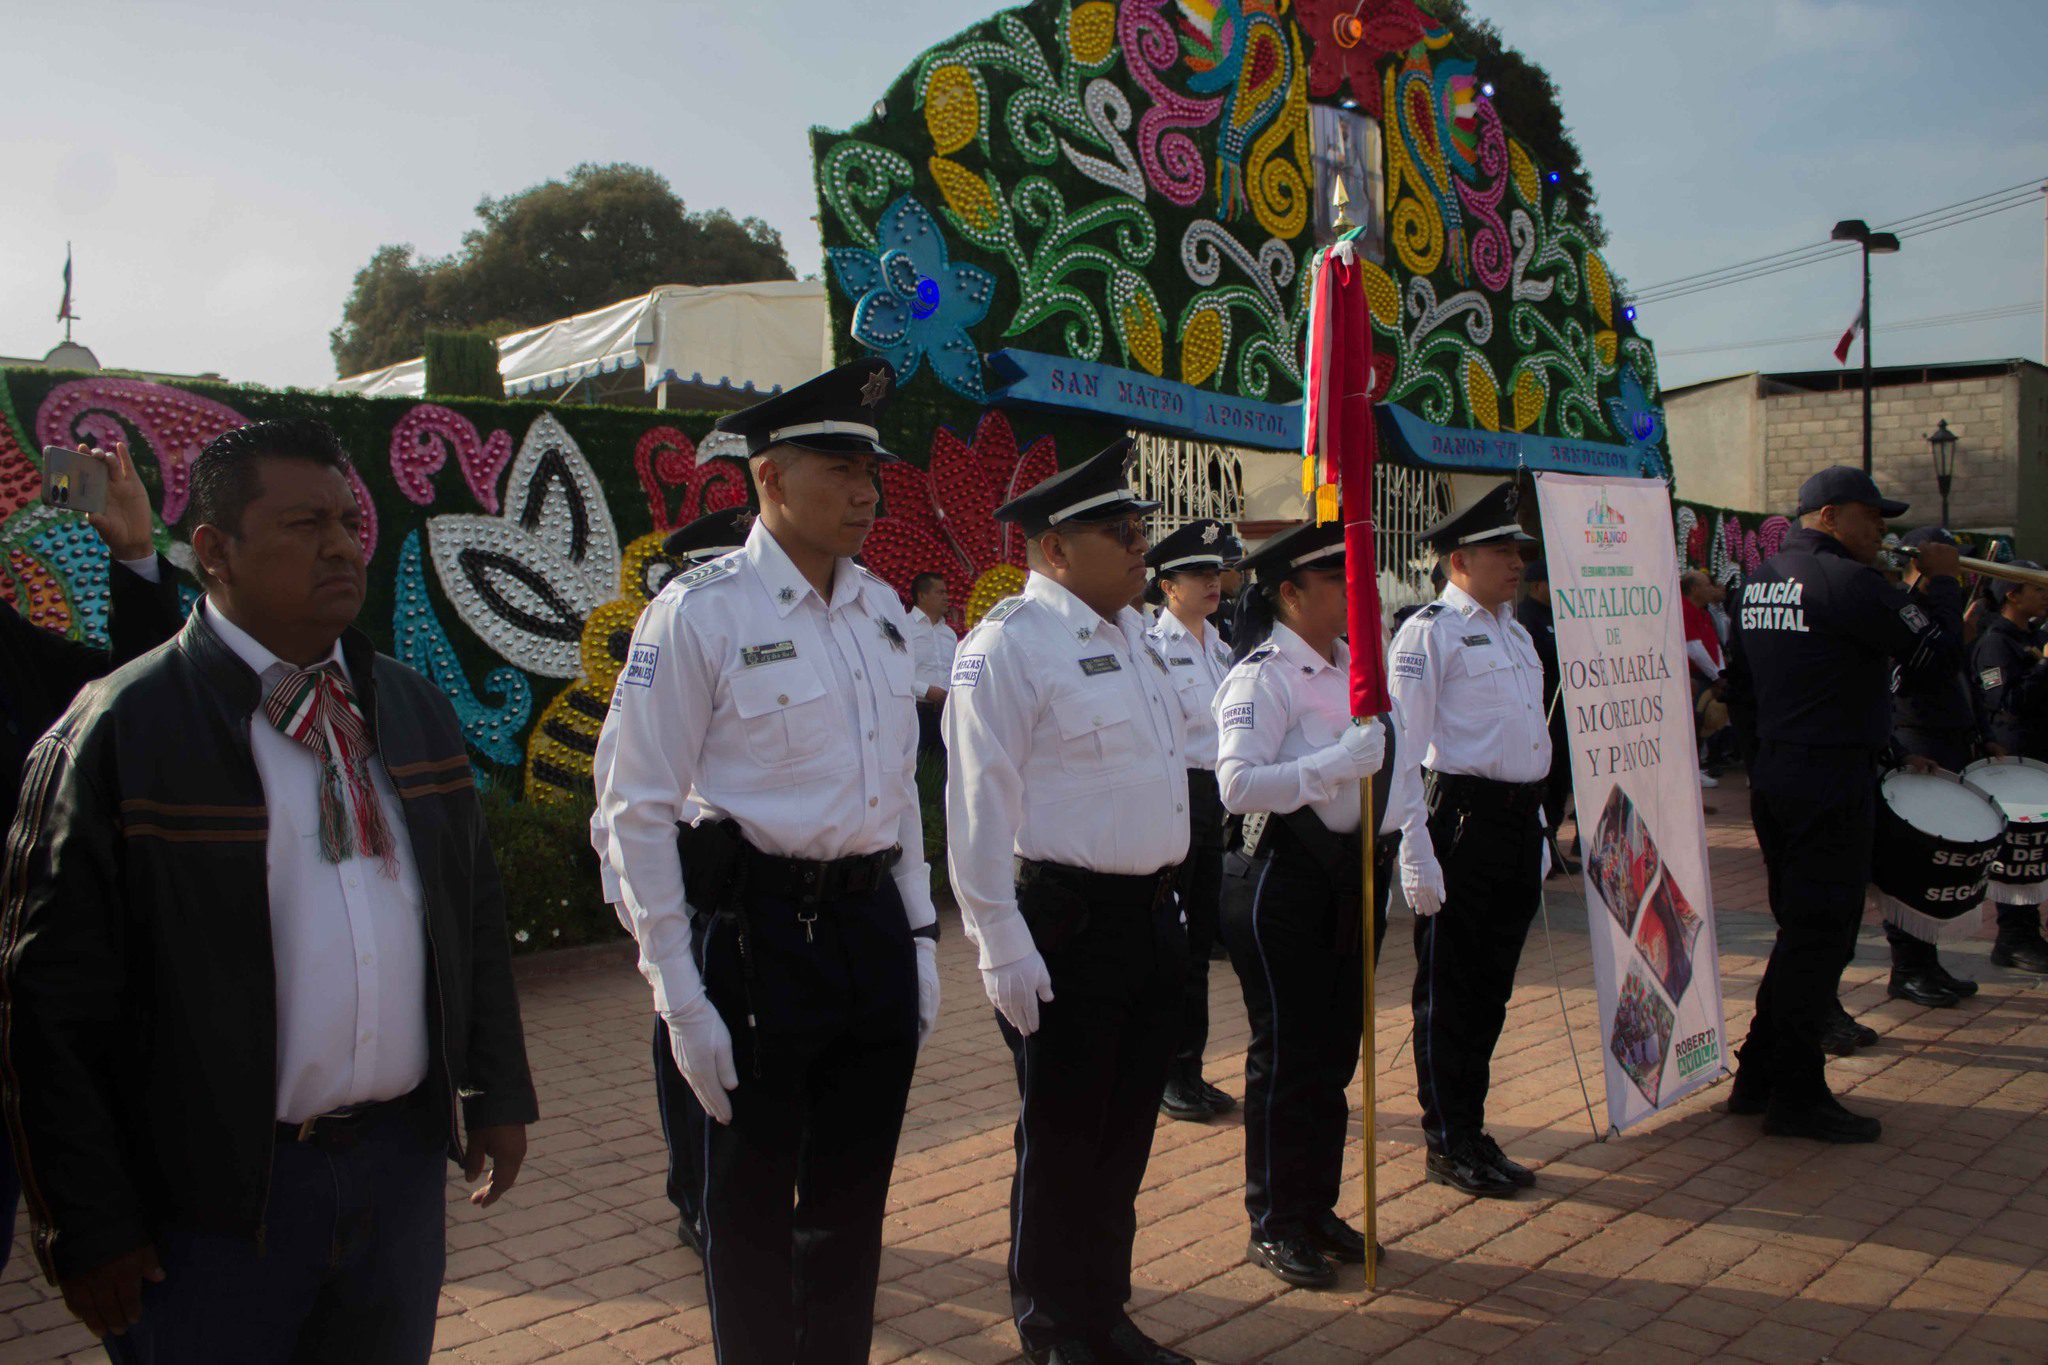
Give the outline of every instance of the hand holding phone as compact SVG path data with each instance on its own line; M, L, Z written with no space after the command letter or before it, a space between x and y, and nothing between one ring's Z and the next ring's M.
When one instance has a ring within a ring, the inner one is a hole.
M82 448L76 450L58 446L44 447L43 457L41 501L54 509L91 515L104 512L107 505L108 483L108 463L106 457Z

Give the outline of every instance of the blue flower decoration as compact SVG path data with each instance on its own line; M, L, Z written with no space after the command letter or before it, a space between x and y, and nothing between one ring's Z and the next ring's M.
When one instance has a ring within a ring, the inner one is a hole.
M856 302L851 331L855 340L890 361L901 384L909 380L927 355L935 373L952 390L980 402L985 396L980 353L969 331L987 316L997 282L991 273L973 265L950 263L942 230L930 211L906 194L885 210L877 225L877 251L853 247L831 249L827 254L841 289Z
M1607 399L1607 404L1615 429L1623 441L1638 451L1644 472L1660 476L1666 471L1659 447L1665 428L1661 407L1654 405L1631 365L1624 365L1619 372L1620 397Z
M527 677L512 667L493 668L484 680L484 688L503 700L494 707L477 698L428 596L419 529L412 530L403 543L394 589L393 620L394 655L403 663L429 678L450 700L468 743L492 762L508 767L520 764L525 756L519 738L532 716L533 689Z

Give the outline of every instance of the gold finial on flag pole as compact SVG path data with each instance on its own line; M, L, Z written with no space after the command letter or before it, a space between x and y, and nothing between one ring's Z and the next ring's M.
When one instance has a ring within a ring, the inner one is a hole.
M1347 211L1350 197L1343 178L1340 174L1336 179L1332 197L1332 203L1335 209L1334 227L1340 232L1352 230L1356 226L1350 219Z

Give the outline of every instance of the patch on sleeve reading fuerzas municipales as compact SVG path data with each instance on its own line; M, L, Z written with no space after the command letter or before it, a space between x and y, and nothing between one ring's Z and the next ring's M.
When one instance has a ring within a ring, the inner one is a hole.
M622 684L644 687L650 687L656 675L660 652L659 646L648 644L640 644L632 647L630 658L622 676Z
M1396 677L1411 679L1419 679L1423 676L1426 665L1426 655L1419 652L1400 652L1395 655L1393 672Z
M1253 728L1254 703L1246 702L1229 705L1223 709L1221 719L1221 728L1225 730L1248 730Z
M951 686L972 688L977 685L983 670L986 656L981 654L962 655L955 660L950 680Z

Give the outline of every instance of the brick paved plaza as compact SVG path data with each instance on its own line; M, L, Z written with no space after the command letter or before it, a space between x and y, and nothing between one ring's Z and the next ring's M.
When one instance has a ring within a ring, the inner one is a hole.
M1884 1035L1878 1047L1829 1069L1856 1107L1885 1119L1884 1141L1856 1149L1760 1138L1757 1120L1723 1115L1724 1085L1614 1141L1595 1143L1582 1105L1541 928L1532 935L1496 1068L1491 1126L1510 1153L1540 1168L1536 1197L1485 1202L1424 1183L1408 1038L1409 920L1397 907L1378 1001L1381 1231L1390 1253L1375 1295L1351 1266L1335 1292L1292 1291L1242 1263L1241 1128L1233 1118L1205 1127L1162 1120L1141 1205L1135 1316L1151 1333L1208 1362L1462 1361L1498 1354L1526 1362L1600 1357L1641 1363L1722 1357L1761 1361L2040 1361L2048 1358L2048 1030L2038 981L1988 966L1983 940L1949 951L1953 967L1984 982L1978 999L1944 1012L1885 1002L1882 937L1870 925L1844 987L1850 1008ZM701 1265L675 1242L649 1073L647 993L622 948L525 963L522 998L543 1112L522 1183L490 1216L451 1202L450 1259L437 1361L490 1365L711 1361ZM921 1059L892 1192L874 1361L995 1362L1017 1358L1004 1277L1014 1082L963 937L948 920L943 1020ZM1741 1038L1770 931L1740 780L1707 794L1729 1034ZM41 1281L22 1238L0 1287L0 1365L103 1359ZM1600 1078L1583 902L1551 883L1550 913L1566 1008L1598 1103ZM1218 964L1210 1078L1240 1094L1246 1025L1233 974ZM1348 1163L1346 1216L1360 1212L1356 1147Z

